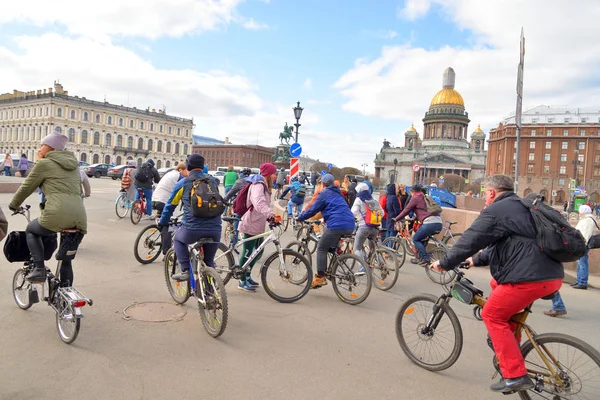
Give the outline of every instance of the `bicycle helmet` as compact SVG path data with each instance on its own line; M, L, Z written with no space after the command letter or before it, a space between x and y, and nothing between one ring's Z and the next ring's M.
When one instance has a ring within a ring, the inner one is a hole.
M294 182L298 181L298 177L296 176L294 176L290 178L290 182Z
M251 169L249 168L245 168L240 171L240 174L245 176L247 177L251 175L252 173Z

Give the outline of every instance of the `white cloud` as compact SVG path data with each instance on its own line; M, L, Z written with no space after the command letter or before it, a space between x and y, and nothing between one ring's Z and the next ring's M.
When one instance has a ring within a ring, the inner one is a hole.
M377 30L375 31L363 31L363 35L364 34L369 37L381 39L387 39L389 40L398 37L398 32L391 30Z
M416 19L424 15L429 11L431 4L430 0L406 0L404 8L398 8L398 16L403 19L412 20Z
M303 84L303 86L304 88L309 90L312 89L312 82L311 78L306 78Z
M245 20L242 25L245 28L251 30L260 30L269 29L269 26L266 24L257 22L252 18L250 18Z

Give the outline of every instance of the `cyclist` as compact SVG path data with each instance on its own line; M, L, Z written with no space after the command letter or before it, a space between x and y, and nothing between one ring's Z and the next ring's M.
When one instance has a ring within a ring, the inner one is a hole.
M77 160L73 154L65 149L68 137L55 131L41 140L41 148L38 151L38 160L14 196L9 206L11 210L16 211L27 198L40 187L45 196L45 201L40 204L41 216L29 223L26 229L27 243L35 266L26 278L32 282L44 282L46 278L46 270L44 262L44 246L42 237L55 235L56 232L67 229L79 229L84 235L87 231L87 218L82 199L81 182ZM60 274L62 283L70 287L73 283L73 276L72 263L69 259L62 262Z
M144 196L146 199L146 211L147 218L152 218L152 201L153 189L152 191L153 181L158 184L160 180L160 176L152 159L148 159L136 172L134 182L136 193L135 201L140 198L139 189L142 189Z
M333 185L335 178L330 174L326 174L321 178L321 182L326 188L321 192L312 206L300 214L297 219L300 221L306 220L318 213L321 212L327 226L318 243L316 251L317 255L317 272L311 286L313 288L317 288L328 284L325 275L327 267L327 254L330 248L335 247L342 236L354 233L355 223L354 217L341 193L341 189Z
M264 233L267 220L274 215L270 207L271 197L271 191L277 170L273 164L269 163L265 163L260 166L260 173L246 178L246 181L251 185L248 189L246 203L248 207L247 211L242 217L239 227L239 231L244 234L244 239ZM238 289L247 291L254 292L259 284L251 278L251 271L256 261L262 256L262 252L250 263L250 269L246 274L245 279L239 281ZM249 240L243 244L242 255L240 261L240 265L244 265L256 248L262 244L263 238Z
M287 205L287 210L289 218L293 218L293 212L294 206L299 214L302 211L305 195L306 190L304 185L298 181L298 177L295 176L291 178L291 184L284 190L279 198L282 201L286 195L291 191L291 197Z
M237 195L245 185L247 183L246 178L253 174L250 168L245 168L240 171L239 177L235 183L231 188L226 194L223 200L228 203L236 197Z
M176 184L179 180L188 176L189 174L185 163L179 163L175 169L165 174L160 180L154 191L152 199L152 207L156 212L158 217L160 217L165 206Z
M419 259L412 259L411 262L415 264L427 265L431 262L425 246L424 240L442 231L442 220L440 216L427 211L426 201L424 195L424 190L422 186L417 184L411 187L411 199L406 206L395 219L395 222L403 218L413 210L416 217L422 224L416 233L415 231L412 239L419 254Z
M214 243L203 244L204 262L209 266L214 267L214 257L217 251L221 233L221 216L206 218L198 218L193 215L190 200L190 191L195 180L207 177L203 172L205 160L200 154L192 154L187 157L186 168L189 173L187 177L178 181L173 189L162 213L159 223L161 230L168 226L173 213L180 201L183 203L183 211L182 225L177 231L174 237L174 247L177 259L180 265L180 271L172 276L175 281L189 281L190 265L188 245L194 243L202 238L211 238ZM210 177L210 182L216 186L214 178Z
M510 322L511 317L539 298L549 295L560 288L564 274L563 264L551 258L539 248L536 241L537 231L531 213L521 202L514 190L514 184L511 177L504 175L495 175L487 178L484 184L486 191L486 207L450 250L443 259L432 264L430 268L449 270L466 259L470 264L479 266L488 265L493 278L491 282L492 291L482 311L482 317L487 329L502 372L502 380L491 385L491 390L506 393L531 389L535 386L528 375L518 341L513 332L515 324ZM486 249L474 256L480 249Z
M355 237L354 248L354 253L366 260L367 256L363 250L364 244L367 238L374 240L376 240L379 233L379 225L372 225L366 221L367 213L367 204L370 209L377 212L378 211L381 219L383 212L378 202L374 199L369 191L369 186L365 183L360 183L356 186L357 196L354 203L351 208L351 211L358 221L358 229Z
M278 190L279 189L283 189L283 187L286 183L286 175L287 175L284 168L281 168L278 173L277 176L276 182Z
M233 166L229 164L228 169L228 170L225 174L223 179L224 189L224 193L227 194L231 189L238 179L238 175L234 170Z

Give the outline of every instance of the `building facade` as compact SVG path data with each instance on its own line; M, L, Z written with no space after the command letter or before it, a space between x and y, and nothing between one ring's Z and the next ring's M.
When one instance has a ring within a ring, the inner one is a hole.
M151 157L159 168L173 166L186 158L192 148L193 120L168 115L162 110L144 110L90 100L83 97L71 96L56 82L53 88L28 92L15 91L0 96L0 150L17 154L26 154L30 160L34 160L35 154L43 137L56 130L68 136L67 150L72 151L79 160L90 163L124 164L128 161L134 161L139 164Z
M599 199L600 185L600 111L595 109L566 108L539 106L522 113L522 119L519 187L519 194L523 196L533 192L543 194L555 204L562 204L569 199L571 179L574 179L577 187L588 194L590 202L597 203ZM515 117L505 118L495 129L490 130L487 168L488 174L503 174L514 176L516 167L516 134Z
M381 150L375 157L375 176L386 181L403 183L409 185L418 183L427 184L443 184L443 175L448 174L459 175L465 179L465 183L485 177L486 152L484 148L485 134L479 127L471 134L470 141L467 137L469 117L465 109L464 101L459 92L455 90L455 71L449 67L443 74L443 88L433 98L423 120L425 133L422 140L413 125L404 133L404 146L394 147L386 139Z
M200 154L205 158L205 164L211 170L216 170L217 167L226 167L230 165L240 167L257 168L264 163L271 162L275 149L257 145L239 145L231 144L226 136L224 144L194 144L192 151L193 153Z

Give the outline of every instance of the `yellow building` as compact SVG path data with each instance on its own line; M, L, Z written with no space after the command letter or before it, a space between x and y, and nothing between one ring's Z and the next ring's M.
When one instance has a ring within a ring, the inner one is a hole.
M155 161L157 168L172 166L185 159L192 149L193 120L168 115L162 110L140 110L136 108L89 100L84 97L70 96L59 83L55 83L54 88L27 92L16 91L0 95L0 148L3 153L26 154L30 160L34 160L35 152L39 147L41 139L56 129L69 137L67 149L73 152L80 161L91 163L102 163L120 165L132 160L140 164L150 157Z

